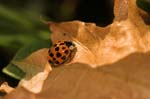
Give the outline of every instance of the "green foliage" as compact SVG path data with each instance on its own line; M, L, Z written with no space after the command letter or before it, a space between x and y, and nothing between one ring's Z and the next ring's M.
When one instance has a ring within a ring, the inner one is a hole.
M8 53L17 52L15 51L19 50L13 59L2 71L7 74L14 78L19 79L20 79L26 74L21 70L16 66L16 65L11 62L18 59L22 59L26 57L32 53L34 51L44 47L49 47L50 45L50 39L49 41L50 35L48 27L46 24L42 23L40 18L41 14L37 12L31 11L33 10L28 11L24 9L17 9L17 10L0 5L0 20L1 18L0 27L0 47L8 50L7 54ZM1 65L3 64L1 63L0 63ZM6 53L1 53L4 54Z
M145 11L148 12L150 12L150 0L137 0L136 2L138 7L139 7Z
M48 25L46 28L46 25L40 21L40 14L36 13L35 13L31 11L28 12L24 10L20 10L18 11L7 8L3 6L0 6L0 16L1 20L0 27L1 28L0 33L0 46L8 47L15 47L17 44L20 48L22 46L20 45L30 44L28 43L33 42L40 39L46 39L46 36L48 40L49 34ZM45 35L45 37L44 37L40 35Z

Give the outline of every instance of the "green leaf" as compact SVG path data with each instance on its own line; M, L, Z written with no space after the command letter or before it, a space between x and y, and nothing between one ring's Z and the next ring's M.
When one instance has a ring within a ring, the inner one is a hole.
M4 67L2 71L6 74L16 79L22 79L24 77L25 73L19 68L14 64L13 65L13 61L15 61L23 59L30 55L31 53L39 49L44 48L48 48L50 45L50 40L40 40L35 42L34 42L31 44L25 46L20 49L17 53L13 59L10 63L11 64L8 64L5 68Z
M11 63L5 67L2 71L4 73L14 78L19 80L25 76L25 72L24 72L19 68L15 65Z

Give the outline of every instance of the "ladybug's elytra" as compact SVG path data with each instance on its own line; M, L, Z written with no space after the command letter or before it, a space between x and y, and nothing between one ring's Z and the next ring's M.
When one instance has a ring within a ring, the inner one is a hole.
M71 41L59 41L54 44L52 46L48 51L48 59L49 63L53 66L57 66L68 62L73 58L74 54L75 54L76 48L75 44Z

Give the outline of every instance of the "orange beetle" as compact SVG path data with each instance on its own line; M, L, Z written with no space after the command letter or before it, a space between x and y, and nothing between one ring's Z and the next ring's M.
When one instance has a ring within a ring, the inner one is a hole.
M76 47L74 43L70 41L59 41L57 42L53 45L52 46L48 51L48 59L49 63L53 66L57 66L62 64L65 63L69 62L73 57L76 51Z

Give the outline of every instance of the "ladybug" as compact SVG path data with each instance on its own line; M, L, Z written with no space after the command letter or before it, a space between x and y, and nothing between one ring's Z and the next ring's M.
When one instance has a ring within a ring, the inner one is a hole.
M71 60L75 54L76 50L76 48L75 44L71 41L59 41L54 44L52 46L48 51L48 60L51 65L56 67L57 66L62 65L60 64L68 63L70 60L71 62Z

